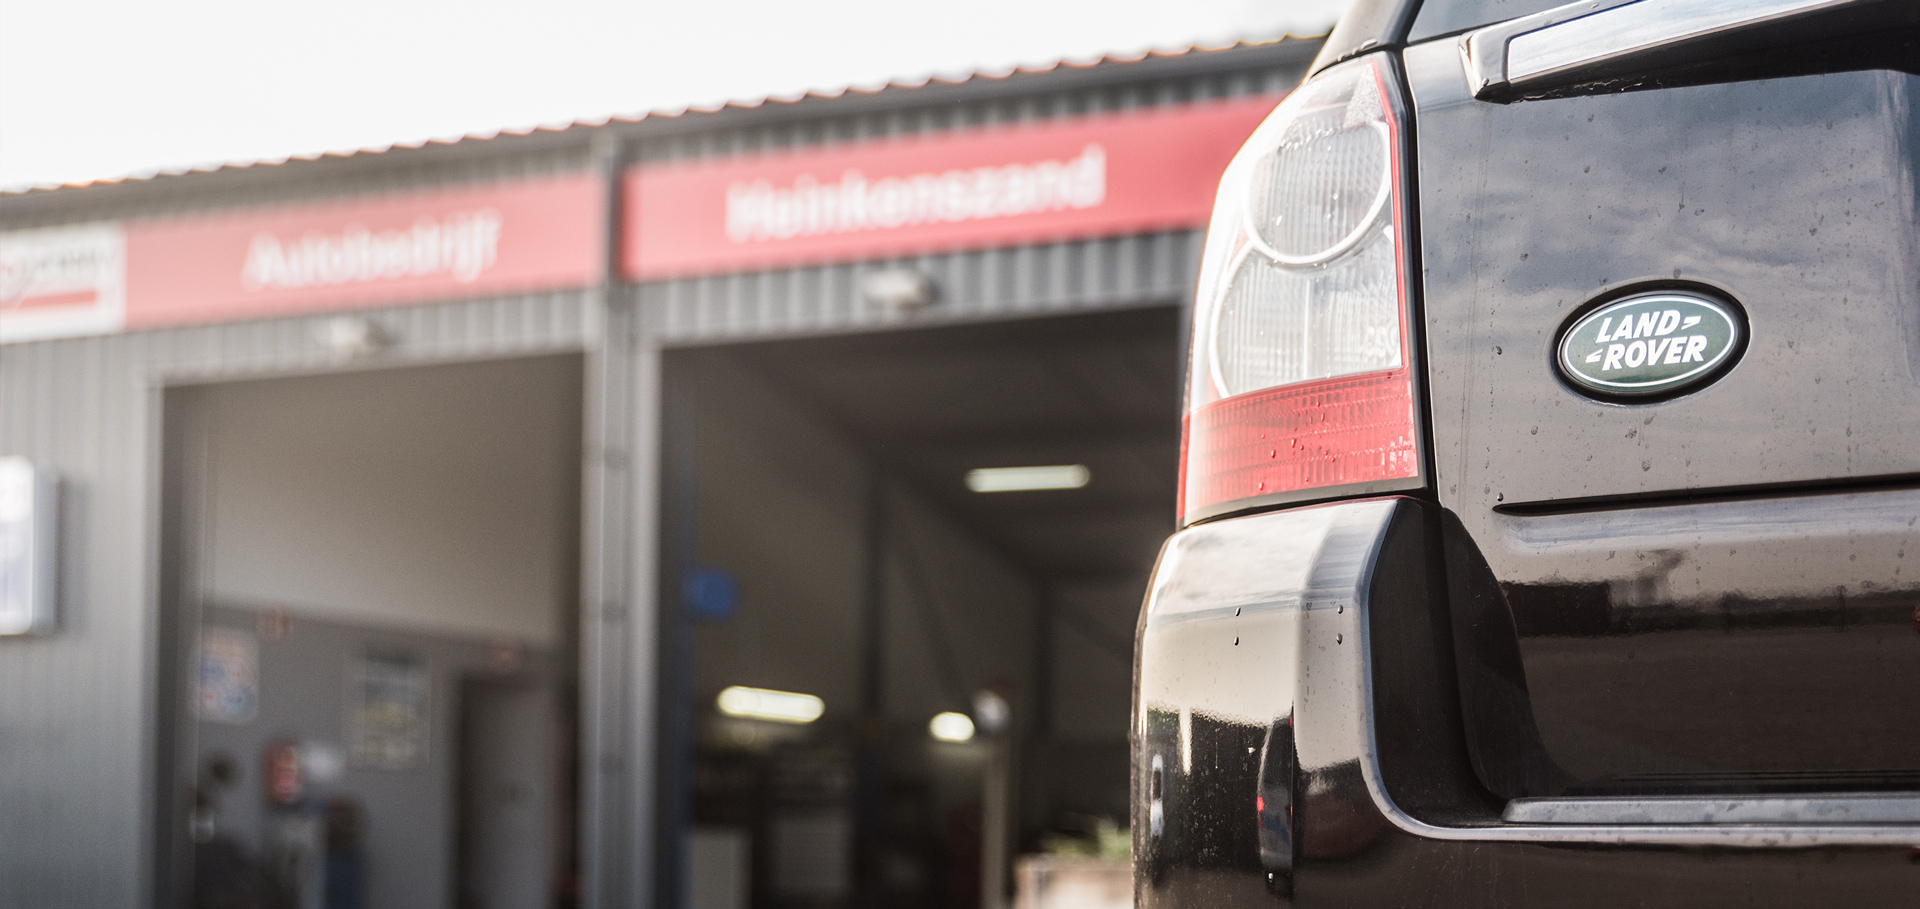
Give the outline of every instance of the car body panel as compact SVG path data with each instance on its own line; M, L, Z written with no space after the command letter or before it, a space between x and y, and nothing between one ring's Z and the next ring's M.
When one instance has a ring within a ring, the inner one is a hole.
M1366 500L1259 514L1192 527L1171 539L1151 588L1139 631L1135 744L1135 885L1137 906L1511 906L1892 905L1909 898L1920 877L1907 853L1920 827L1882 826L1819 842L1817 833L1800 829L1706 824L1625 829L1502 824L1464 770L1437 678L1446 669L1444 637L1431 620L1444 612L1432 542L1440 532L1438 509L1416 499ZM1284 868L1259 850L1260 749L1273 719L1289 719L1297 755L1290 813L1295 853Z
M1411 48L1406 56L1417 116L1424 304L1438 494L1450 508L1479 515L1501 506L1920 474L1920 257L1916 257L1912 76L1862 72L1500 104L1470 100L1456 50L1444 43ZM1743 307L1751 324L1750 350L1724 379L1677 399L1628 407L1597 401L1568 390L1551 365L1558 331L1583 305L1623 287L1689 284L1716 288Z
M1920 683L1920 588L1906 565L1920 509L1920 275L1914 205L1914 76L1871 70L1491 104L1471 99L1453 41L1411 47L1405 55L1416 115L1423 304L1437 501L1457 519L1509 610L1539 743L1482 744L1480 770L1499 795L1738 793L1920 789L1920 746L1905 693ZM1582 394L1555 373L1554 352L1561 329L1600 300L1638 289L1698 289L1736 302L1750 322L1747 350L1722 376L1665 400L1626 404ZM1462 666L1491 658L1461 639Z

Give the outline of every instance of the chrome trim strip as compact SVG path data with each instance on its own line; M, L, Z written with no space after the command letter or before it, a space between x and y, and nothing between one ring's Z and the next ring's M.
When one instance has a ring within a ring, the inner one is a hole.
M1460 47L1470 89L1475 98L1481 97L1507 85L1507 51L1509 43L1516 36L1541 30L1561 23L1620 6L1634 0L1581 0L1570 4L1483 28L1461 36Z
M1652 797L1522 798L1509 803L1502 816L1508 823L1637 825L1660 824L1910 824L1920 821L1920 794L1905 793L1823 795L1817 796Z
M1507 44L1507 80L1519 81L1631 53L1643 51L1735 29L1755 26L1830 7L1847 5L1855 0L1640 0L1634 3L1580 18L1557 26L1516 36Z
M1858 4L1862 0L1633 0L1625 3L1585 0L1469 33L1462 41L1463 60L1474 95L1481 98L1503 87L1520 88L1549 81L1552 77L1630 55L1776 22L1827 9Z

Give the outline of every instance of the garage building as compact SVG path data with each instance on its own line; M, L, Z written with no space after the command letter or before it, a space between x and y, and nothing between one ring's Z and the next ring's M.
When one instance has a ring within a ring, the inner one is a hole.
M983 906L1005 901L1013 855L1099 841L1125 815L1132 626L1158 544L1174 527L1184 320L1214 183L1231 154L1311 62L1319 42L1288 39L601 123L0 195L0 784L0 906Z

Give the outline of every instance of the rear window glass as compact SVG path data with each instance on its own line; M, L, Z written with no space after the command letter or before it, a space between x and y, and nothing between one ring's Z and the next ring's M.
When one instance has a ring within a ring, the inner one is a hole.
M1572 0L1426 0L1417 15L1409 34L1409 41L1413 42L1535 13L1566 4Z

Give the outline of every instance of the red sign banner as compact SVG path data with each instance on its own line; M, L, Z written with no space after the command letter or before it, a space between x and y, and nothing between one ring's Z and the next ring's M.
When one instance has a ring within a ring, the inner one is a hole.
M621 266L626 277L642 280L1183 228L1205 224L1222 170L1280 98L1264 96L844 144L807 150L639 165L625 175L625 219Z
M582 286L597 279L603 184L590 173L555 177L158 221L125 224L125 329L210 322Z

